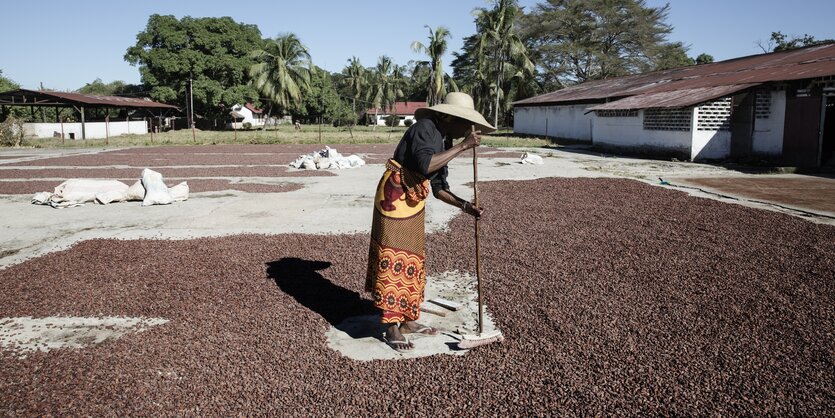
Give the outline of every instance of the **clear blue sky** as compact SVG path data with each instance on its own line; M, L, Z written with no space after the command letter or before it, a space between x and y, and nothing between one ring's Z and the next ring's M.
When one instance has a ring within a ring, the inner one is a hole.
M451 31L450 51L460 49L463 38L474 33L472 9L489 5L485 0L375 0L230 1L203 0L81 1L42 0L9 2L3 5L3 23L0 27L0 68L5 76L30 89L38 88L41 81L47 89L74 90L97 78L106 82L121 80L130 83L140 83L138 69L122 60L126 49L135 43L135 36L145 28L149 15L156 13L177 16L208 17L231 16L235 21L257 25L265 38L285 32L295 32L308 47L315 64L330 71L340 71L352 55L359 57L365 66L373 66L380 54L390 55L398 65L421 57L410 50L410 43L415 40L426 41L428 33L424 26L446 25ZM670 0L671 8L668 22L675 27L670 40L683 42L690 47L691 57L706 51L718 60L759 53L757 40L766 41L773 30L792 35L810 34L818 38L835 38L835 0ZM646 0L649 6L660 6L667 2L662 0ZM532 7L538 0L520 0L523 6ZM451 61L451 56L444 61L447 67Z

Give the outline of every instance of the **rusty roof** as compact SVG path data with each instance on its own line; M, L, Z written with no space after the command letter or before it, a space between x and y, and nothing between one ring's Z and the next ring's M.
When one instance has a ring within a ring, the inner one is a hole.
M81 105L95 107L149 108L180 110L176 106L155 102L148 99L113 96L100 96L78 93L48 91L19 89L0 93L0 104L5 105L38 106L56 106Z
M396 102L393 109L389 108L385 110L378 108L371 108L366 111L369 114L374 114L376 109L378 114L386 115L395 113L399 115L414 115L417 109L429 107L426 102L419 101L417 102Z
M759 83L754 83L750 84L739 84L724 86L694 88L641 94L627 97L622 99L589 107L587 111L600 110L623 110L657 108L675 108L686 107L705 102L720 97L724 97L745 89L759 85Z
M514 106L527 105L544 105L569 102L598 101L609 99L617 99L635 95L748 84L752 85L775 81L784 81L806 79L835 75L835 43L780 52L756 55L707 64L696 65L602 80L591 81L542 95L514 102ZM709 100L720 96L705 99Z

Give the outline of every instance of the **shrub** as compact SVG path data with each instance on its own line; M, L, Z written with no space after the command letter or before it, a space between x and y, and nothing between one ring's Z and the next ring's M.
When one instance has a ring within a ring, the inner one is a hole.
M393 127L400 125L399 124L399 117L395 115L388 115L390 116L386 116L385 121L386 126Z
M414 122L414 120L412 119L405 119L404 121L404 125L407 127L411 126Z
M252 128L252 124L249 122L244 122L242 125L243 129L246 130L251 130Z
M25 120L11 116L0 124L0 146L18 147L23 144L24 132L24 126Z

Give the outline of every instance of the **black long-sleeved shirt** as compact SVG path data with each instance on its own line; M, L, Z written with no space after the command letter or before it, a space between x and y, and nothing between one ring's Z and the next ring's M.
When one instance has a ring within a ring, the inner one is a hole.
M395 150L393 158L403 166L412 171L419 173L429 179L434 194L441 190L448 190L449 186L447 182L448 170L446 166L432 173L427 172L429 167L432 156L445 150L444 139L434 119L427 118L416 121L406 132Z

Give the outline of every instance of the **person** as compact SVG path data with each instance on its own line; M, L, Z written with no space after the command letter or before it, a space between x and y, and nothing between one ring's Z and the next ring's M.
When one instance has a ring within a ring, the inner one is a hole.
M425 234L424 215L425 201L431 188L433 196L443 202L457 207L474 218L481 216L483 209L451 193L447 180L448 172L447 164L461 153L480 145L481 135L495 130L474 107L472 98L464 93L454 92L447 94L443 103L415 111L416 122L406 132L395 149L394 156L385 163L385 170L376 190L365 287L372 295L374 305L382 311L382 322L385 328L385 342L395 350L405 352L415 348L405 335L412 333L435 335L439 330L418 323L425 284ZM452 139L465 138L453 146Z

